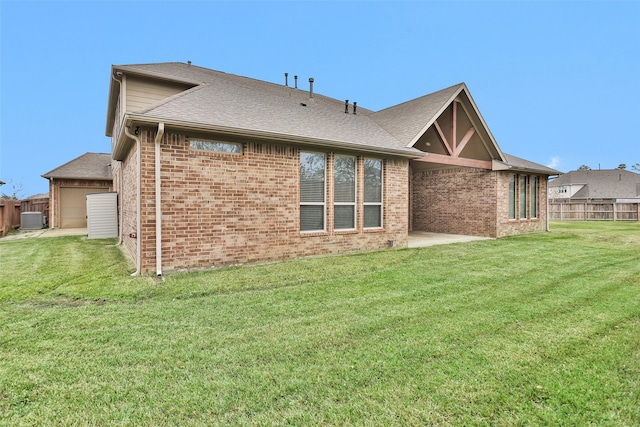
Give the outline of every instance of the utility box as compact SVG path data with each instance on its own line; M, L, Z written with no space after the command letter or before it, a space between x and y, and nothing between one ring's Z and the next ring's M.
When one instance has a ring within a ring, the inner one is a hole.
M20 230L38 230L44 228L44 217L42 212L21 212L21 221Z
M109 238L118 237L118 223L117 192L103 192L101 193L90 193L86 195L87 225L88 239Z

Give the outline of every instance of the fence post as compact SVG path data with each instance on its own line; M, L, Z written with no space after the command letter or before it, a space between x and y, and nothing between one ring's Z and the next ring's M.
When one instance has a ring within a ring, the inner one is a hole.
M615 222L617 219L617 211L616 207L617 203L614 202L612 203L613 207L613 221Z

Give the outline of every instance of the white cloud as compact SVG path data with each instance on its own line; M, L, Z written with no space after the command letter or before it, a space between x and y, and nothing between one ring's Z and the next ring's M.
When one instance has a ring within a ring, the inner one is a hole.
M556 156L554 156L550 159L552 160L546 165L547 167L555 169L558 168L561 164L562 163L560 157Z

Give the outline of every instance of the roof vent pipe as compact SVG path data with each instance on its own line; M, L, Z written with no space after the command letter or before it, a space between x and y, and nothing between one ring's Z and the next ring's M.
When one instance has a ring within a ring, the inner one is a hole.
M294 77L295 87L296 90L298 87L297 83L298 77L296 74Z
M313 98L313 86L314 78L309 78L310 88L310 98Z
M353 113L355 116L357 107L357 102L354 102L353 105Z
M349 100L345 100L345 109L344 113L347 114L348 114L348 110Z
M285 86L288 87L288 73L284 73L285 79Z

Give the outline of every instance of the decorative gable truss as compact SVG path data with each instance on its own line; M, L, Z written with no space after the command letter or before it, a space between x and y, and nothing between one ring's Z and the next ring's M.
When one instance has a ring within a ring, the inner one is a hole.
M460 89L443 107L436 116L429 121L422 132L412 141L411 146L428 154L414 161L425 163L426 168L430 164L470 167L492 170L492 160L504 158L498 146L463 85Z

